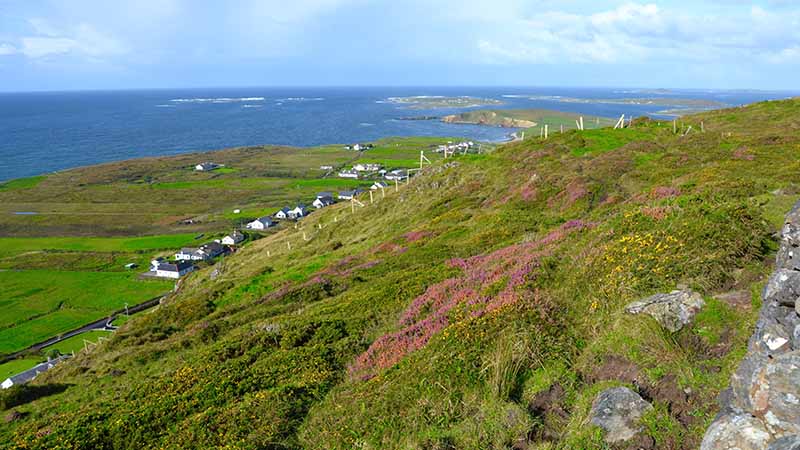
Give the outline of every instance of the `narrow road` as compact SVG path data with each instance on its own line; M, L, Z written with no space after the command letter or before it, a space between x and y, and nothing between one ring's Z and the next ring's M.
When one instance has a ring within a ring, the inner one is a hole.
M111 330L116 329L109 324L118 316L125 313L125 308L112 313L108 316L64 333L60 335L32 345L24 349L14 353L0 357L0 364L11 360L28 353L37 352L46 347L52 345L79 334L87 331L98 330ZM128 314L134 314L146 310L155 306L167 295L165 294L128 308Z

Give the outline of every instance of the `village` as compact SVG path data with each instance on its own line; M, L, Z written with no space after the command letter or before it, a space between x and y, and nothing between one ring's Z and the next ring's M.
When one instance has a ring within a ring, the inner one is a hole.
M313 212L343 202L362 204L358 200L359 196L379 192L385 196L385 190L391 188L398 190L401 183L407 183L415 171L420 170L425 163L430 163L421 150L420 155L420 169L388 168L378 163L357 163L339 168L332 165L321 165L319 168L338 178L354 180L354 187L333 192L327 191L318 192L308 204L302 202L280 208L272 213L243 222L231 232L223 236L192 247L183 247L169 257L162 255L151 258L148 270L139 276L146 278L177 281L195 271L212 264L218 259L234 253L247 242L260 237L266 232L287 224L295 225ZM0 382L0 390L28 382L61 362L74 356L74 350L72 354L48 353L47 361L40 363L29 369L11 376ZM111 324L120 315L128 316L128 307L121 313L116 313L102 321L53 339L41 348L47 350L48 346L70 338L75 339L87 330L98 330L113 331L117 327ZM445 158L459 153L466 154L476 145L471 142L448 143L429 148L436 153L443 153ZM191 167L194 172L214 172L227 166L206 160ZM346 149L363 152L374 148L373 144L354 144L345 146ZM83 344L86 349L98 344L83 339ZM132 270L138 268L136 263L125 264L125 269ZM155 301L135 311L155 306L159 299ZM233 209L234 214L239 214L241 209Z

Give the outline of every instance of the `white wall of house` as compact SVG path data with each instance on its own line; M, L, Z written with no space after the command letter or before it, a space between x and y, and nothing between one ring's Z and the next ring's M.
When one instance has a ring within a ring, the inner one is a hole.
M156 272L156 276L160 277L177 279L181 275L177 272L162 270L157 270Z

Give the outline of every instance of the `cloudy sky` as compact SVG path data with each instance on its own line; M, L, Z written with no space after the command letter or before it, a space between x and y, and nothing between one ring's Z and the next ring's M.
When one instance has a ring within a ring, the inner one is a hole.
M800 0L672 0L668 1L548 0L175 0L0 0L0 91L213 86L466 85L666 87L800 89Z

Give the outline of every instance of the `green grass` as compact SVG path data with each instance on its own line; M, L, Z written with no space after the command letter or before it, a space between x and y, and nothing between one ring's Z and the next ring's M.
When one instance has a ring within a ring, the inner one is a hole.
M124 273L76 272L38 270L34 271L0 271L0 283L4 286L2 299L0 303L4 313L0 319L0 353L9 353L20 350L42 340L101 318L113 311L120 309L127 303L132 306L168 291L174 283L162 281L139 281L132 275Z
M96 330L88 331L66 339L57 343L43 348L42 351L45 353L52 350L57 350L62 354L71 354L73 351L77 353L85 348L84 340L94 343L97 343L101 337L106 338L110 338L112 332Z
M36 252L52 250L65 251L96 252L132 252L149 251L165 249L175 249L196 242L194 234L177 234L172 235L120 238L68 237L0 238L0 257L8 257L27 252Z
M20 358L0 364L0 382L11 376L18 374L33 367L42 361L42 358Z
M121 328L109 342L36 380L36 384L71 384L66 391L18 406L28 417L0 427L0 439L28 447L159 448L439 448L498 449L524 445L538 449L604 448L602 430L588 425L588 412L597 394L610 386L650 388L661 382L689 395L692 423L680 421L659 390L652 390L655 410L643 419L644 431L662 448L697 448L706 424L719 412L716 400L743 355L758 312L758 302L735 308L715 299L729 290L757 292L769 273L779 213L797 193L799 100L756 105L685 118L686 124L704 120L707 134L675 135L667 124L642 120L623 130L589 130L507 144L488 155L457 158L458 168L436 163L429 172L375 203L352 213L348 205L331 206L304 218L297 230L289 226L249 243L233 255L193 275L153 313L141 314ZM677 333L666 332L650 317L625 314L628 302L687 284L704 296L708 304L691 325ZM378 151L397 145L399 159L413 160L415 149L387 139ZM733 150L745 145L754 158L735 157ZM636 373L635 379L610 365L613 360ZM551 395L544 412L534 407L543 394ZM247 174L245 159L231 164Z
M0 191L4 191L21 190L29 189L35 187L44 180L47 176L35 176L31 177L11 180L6 182L0 183Z

